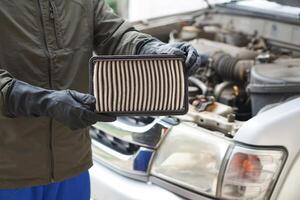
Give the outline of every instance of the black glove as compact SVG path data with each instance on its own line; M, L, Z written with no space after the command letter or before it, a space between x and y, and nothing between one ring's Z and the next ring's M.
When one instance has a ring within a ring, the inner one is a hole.
M201 54L198 53L197 50L190 45L186 43L173 43L167 44L160 41L156 39L152 39L143 42L140 44L137 50L137 54L164 54L173 55L184 56L186 59L185 63L186 63L188 75L192 75L194 73L200 68L207 66L209 62L209 59L207 55Z
M88 94L84 94L71 90L64 90L60 91L48 90L42 88L36 87L18 80L14 80L9 89L8 95L6 103L8 115L12 117L21 116L35 116L33 117L46 116L52 118L64 124L73 130L87 127L91 125L96 123L97 121L110 122L115 120L115 117L110 116L101 114L94 113L95 101L96 101L94 96Z

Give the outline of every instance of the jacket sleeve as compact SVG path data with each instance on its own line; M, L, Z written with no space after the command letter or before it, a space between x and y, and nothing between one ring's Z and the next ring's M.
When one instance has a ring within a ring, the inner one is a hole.
M146 40L152 37L146 34L141 33L136 30L125 20L116 15L110 7L106 4L104 0L93 0L94 12L94 49L96 54L100 55L119 54L136 54L136 50L138 45L145 40Z
M7 94L9 87L12 82L13 78L8 72L0 68L0 118L6 117L7 116L6 113L5 103Z

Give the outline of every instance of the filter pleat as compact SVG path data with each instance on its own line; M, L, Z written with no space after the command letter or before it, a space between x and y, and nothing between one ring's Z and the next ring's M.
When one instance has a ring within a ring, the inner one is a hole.
M180 62L180 66L179 70L180 74L181 88L180 87L181 91L179 99L180 97L180 108L184 107L185 90L184 75L183 68L183 64L181 63Z
M150 61L146 60L146 69L145 67L146 71L147 88L147 93L145 97L146 98L146 102L147 102L145 110L150 110L151 108L152 94L151 90L152 92L152 83L151 74L150 65Z
M99 87L98 90L99 108L100 107L99 109L104 111L103 105L104 101L103 95L104 93L104 87ZM99 71L98 75L99 85L104 85L103 74L104 74L103 69L103 64L105 63L101 62L99 64Z
M156 89L155 98L156 96L154 108L155 111L159 110L160 92L160 87L161 83L160 85L159 74L159 69L157 68L159 68L158 64L159 66L159 62L158 60L154 60L154 66L155 82L156 86L155 87Z
M168 65L167 61L163 61L162 63L163 63L162 67L163 69L163 73L164 79L163 77L164 83L164 87L165 85L164 92L165 92L163 105L163 109L167 109L168 101L169 93L170 89L169 86L168 71Z
M116 111L117 109L117 91L118 89L117 85L117 81L116 62L112 62L111 65L112 65L111 69L112 67L112 90L113 94L112 101L112 111Z
M175 108L173 109L179 109L180 107L180 102L181 98L180 100L181 96L180 98L181 92L181 81L180 79L179 64L177 60L175 63L175 72L176 78L175 76L176 82L176 93Z
M94 66L93 74L94 72L93 81L93 89L96 100L96 110L100 110L99 103L99 97L98 94L99 96L98 88L99 90L98 84L99 86L99 78L97 78L97 77L99 73L99 66L100 62L97 62L95 68Z
M157 87L156 89L157 84L156 86L155 70L155 62L154 60L150 60L150 68L152 83L152 90L151 97L152 97L151 101L151 105L150 109L153 110L155 110L155 105L157 97L156 94Z
M173 87L172 82L173 84L171 77L172 77L172 73L170 68L170 64L171 63L167 62L167 67L168 83L168 93L169 95L167 96L168 102L167 100L167 105L166 109L171 110L172 103L172 99L173 93L172 95L173 89Z
M138 108L139 99L140 95L140 89L139 89L141 85L139 84L141 84L139 80L138 72L139 64L140 64L139 61L134 61L133 64L133 77L134 81L133 85L134 91L134 98L133 111L137 110L138 111L139 111Z
M108 62L107 63L107 67L106 65L107 71L107 75L108 73L107 79L108 77L107 82L108 93L107 100L107 106L108 110L106 111L111 111L112 109L112 96L113 90L112 85L113 87L112 80L112 66L111 68L112 62L110 61Z
M117 106L116 104L117 110L114 111L122 111L121 107L122 103L122 88L121 73L121 67L120 65L121 61L116 61L116 66L117 78L116 83L117 81Z
M128 63L127 68L128 73L129 91L128 91L130 95L127 96L129 97L128 104L129 104L127 112L128 111L132 111L134 110L133 106L135 102L134 99L135 101L135 89L136 87L134 85L134 72L133 68L135 67L135 63L133 60L130 65L130 63Z
M166 77L164 73L163 74L164 61L160 61L158 67L158 79L160 84L159 87L160 88L159 101L158 110L162 110L163 109L163 105L164 95L165 95L164 92L164 81L165 77Z
M142 107L141 103L142 105L143 89L143 83L144 85L143 81L142 76L143 78L142 71L143 63L140 59L138 62L138 65L136 69L137 71L137 84L139 85L138 90L138 94L136 96L138 97L137 101L137 105L136 110L138 111L142 111Z
M147 97L148 93L148 83L149 85L148 77L147 68L147 64L146 60L143 60L142 63L142 77L141 77L143 80L143 84L144 88L142 100L142 109L140 110L145 110L147 109L148 99Z
M126 88L125 93L124 91L126 97L125 104L125 111L130 111L129 107L130 105L130 82L128 65L128 61L126 59L125 64L125 78Z
M176 85L177 79L176 81L175 66L174 68L175 64L175 61L173 60L172 59L171 63L172 79L171 79L173 83L172 84L173 86L172 90L173 88L172 97L172 105L171 109L173 110L175 109L176 93Z
M126 61L121 61L120 67L121 69L121 81L120 79L122 87L121 93L122 95L121 104L121 111L126 111L125 107L126 105L126 83L125 68L126 66L125 65Z

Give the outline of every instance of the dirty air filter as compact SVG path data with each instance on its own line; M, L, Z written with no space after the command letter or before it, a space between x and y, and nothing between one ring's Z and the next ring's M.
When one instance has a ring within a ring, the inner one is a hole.
M96 98L96 111L100 113L108 113L116 115L174 115L185 114L188 109L188 89L187 80L184 68L184 59L181 57L162 55L156 55L146 56L101 56L93 57L90 62L90 91Z

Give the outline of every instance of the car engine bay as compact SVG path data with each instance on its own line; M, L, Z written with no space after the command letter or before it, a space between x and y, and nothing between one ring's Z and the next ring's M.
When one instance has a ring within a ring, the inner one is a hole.
M283 19L277 21L271 20L266 17L254 17L252 13L245 12L241 14L234 11L228 12L227 8L220 6L216 9L209 10L194 18L190 24L182 26L180 29L171 31L169 35L169 42L189 42L201 53L209 55L210 59L210 64L204 68L200 69L189 78L189 95L190 109L187 115L179 118L183 120L194 122L203 127L224 132L226 134L234 133L242 123L263 112L278 105L294 98L299 97L300 93L300 55L299 42L289 42L294 40L296 32L299 29L296 24L288 23Z

